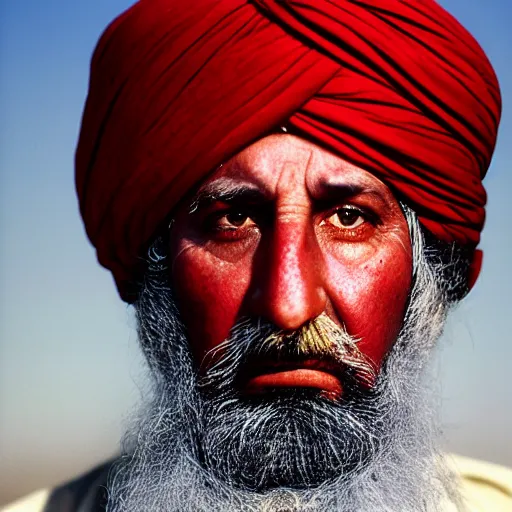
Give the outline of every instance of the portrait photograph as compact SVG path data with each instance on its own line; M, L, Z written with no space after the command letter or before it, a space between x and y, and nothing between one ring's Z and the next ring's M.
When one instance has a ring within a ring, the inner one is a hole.
M512 2L506 0L278 0L4 0L0 12L0 512L512 512L512 222L511 218L512 158Z

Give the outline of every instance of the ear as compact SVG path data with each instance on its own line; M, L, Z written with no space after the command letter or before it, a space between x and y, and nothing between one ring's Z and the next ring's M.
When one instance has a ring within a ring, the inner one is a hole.
M476 249L474 252L473 256L468 272L468 289L471 290L475 284L479 276L482 267L483 259L483 251Z

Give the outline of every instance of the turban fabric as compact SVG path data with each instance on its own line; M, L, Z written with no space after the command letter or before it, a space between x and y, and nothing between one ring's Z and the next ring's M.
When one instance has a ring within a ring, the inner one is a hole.
M479 45L457 21L432 0L141 0L116 19L105 31L92 57L90 85L76 156L76 183L82 217L101 264L112 272L123 300L134 300L129 284L139 277L143 252L185 193L225 160L281 125L377 176L415 211L423 225L440 239L476 247L483 226L486 195L482 182L493 153L501 109L499 87L493 69Z

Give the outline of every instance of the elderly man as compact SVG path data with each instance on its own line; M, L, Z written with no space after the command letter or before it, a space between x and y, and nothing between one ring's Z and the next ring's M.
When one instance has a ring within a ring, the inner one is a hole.
M461 482L448 459L438 452L438 429L427 363L450 308L465 296L479 275L482 254L476 249L484 220L485 192L481 182L491 161L500 115L500 91L491 66L475 40L447 13L432 0L189 0L141 0L109 25L93 56L90 88L76 157L77 189L85 225L101 264L112 272L122 298L136 307L140 340L153 381L153 396L127 437L121 458L52 493L45 510L172 511L416 511L511 510L507 480L493 467L495 484L468 470L481 486Z

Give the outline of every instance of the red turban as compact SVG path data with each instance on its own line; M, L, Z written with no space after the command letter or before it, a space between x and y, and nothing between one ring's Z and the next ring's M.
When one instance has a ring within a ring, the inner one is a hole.
M483 225L486 194L481 182L488 168L495 143L501 108L499 86L491 66L479 45L457 21L432 0L141 0L114 21L100 39L92 60L90 85L76 157L76 181L82 217L101 264L112 271L123 300L134 300L128 284L138 278L142 254L184 193L221 163L273 129L284 123L295 133L322 146L380 178L415 210L424 226L442 240L477 246Z

